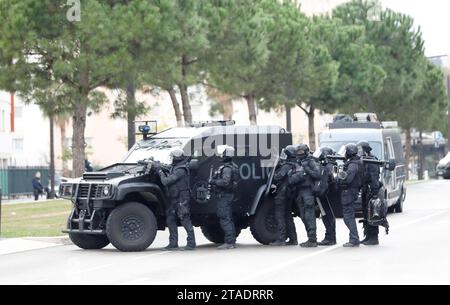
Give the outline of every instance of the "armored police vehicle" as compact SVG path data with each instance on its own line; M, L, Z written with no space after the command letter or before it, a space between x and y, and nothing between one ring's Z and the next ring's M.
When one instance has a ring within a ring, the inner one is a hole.
M243 229L250 227L252 234L259 243L268 244L276 239L276 228L273 212L273 206L264 197L267 181L277 158L286 146L292 144L292 135L282 128L274 126L235 126L234 122L227 121L195 124L189 127L169 129L160 133L151 133L150 121L138 128L145 137L131 149L123 162L112 165L96 172L85 173L81 178L62 184L60 188L61 197L72 200L73 206L66 230L74 244L83 249L102 249L110 243L121 251L136 251L144 249L151 245L158 231L166 228L166 210L168 203L167 195L158 175L152 168L155 162L169 164L170 152L176 148L182 148L189 157L191 218L194 226L200 227L206 238L215 243L224 243L224 236L216 216L216 198L211 196L208 181L213 171L221 165L216 152L220 145L228 145L235 148L236 156L233 161L239 166L240 178L237 186L236 199L233 205L233 213L237 234Z
M406 196L406 175L407 171L402 142L400 132L397 126L396 122L379 122L376 115L371 113L358 113L353 117L340 115L335 118L334 122L329 124L329 129L318 136L320 146L325 146L333 148L337 152L341 151L346 144L362 141L367 141L373 149L372 154L382 161L395 164L395 169L391 171L387 168L380 168L381 172L381 179L386 191L384 195L387 200L390 211L399 213L403 212L403 206ZM334 209L337 215L342 215L342 209L337 200L332 200ZM340 194L335 194L334 198L338 198Z

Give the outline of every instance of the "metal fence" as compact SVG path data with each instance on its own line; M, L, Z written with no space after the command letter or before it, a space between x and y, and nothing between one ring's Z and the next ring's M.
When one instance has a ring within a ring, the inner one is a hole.
M11 197L29 195L33 194L32 181L38 171L41 173L41 183L44 187L48 186L49 182L49 171L48 167L8 167L6 168L0 169L0 187L3 191L3 196L7 197Z

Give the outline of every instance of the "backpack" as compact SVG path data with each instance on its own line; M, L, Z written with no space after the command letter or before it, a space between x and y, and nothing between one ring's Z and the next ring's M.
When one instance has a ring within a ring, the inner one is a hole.
M318 165L320 169L321 176L320 180L316 180L314 183L313 188L313 192L315 196L321 197L325 195L327 191L329 186L328 183L328 177L329 179L328 173L326 173L327 167L319 163Z
M369 201L368 208L368 212L367 223L372 226L383 226L386 230L386 234L390 233L389 232L389 224L387 220L387 216L388 208L387 202L384 198L378 197L377 198L373 198Z
M355 178L358 188L360 188L364 185L365 175L365 166L363 161L361 160L353 160L349 162L357 165L358 167L358 173Z

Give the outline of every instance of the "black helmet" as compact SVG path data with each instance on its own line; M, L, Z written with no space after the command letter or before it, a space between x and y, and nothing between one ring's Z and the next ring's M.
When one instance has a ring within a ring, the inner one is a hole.
M219 154L219 159L223 162L227 162L231 160L235 153L235 149L234 148L230 146L226 146L220 155Z
M329 156L335 155L335 151L330 147L325 146L320 148L315 152L314 157L322 161L324 160Z
M296 157L296 153L297 151L295 146L291 145L287 146L284 150L285 154L287 158L288 159L292 159Z
M359 141L357 144L357 146L361 148L364 153L370 153L372 151L372 147L370 145L367 141Z
M304 159L305 158L309 155L310 151L308 145L304 144L299 144L296 149L297 151L297 155L300 159Z
M345 145L345 156L348 160L349 159L357 155L358 155L358 148L356 144L352 143Z
M179 148L178 148L171 151L170 155L172 162L173 163L177 163L182 161L186 158L183 150Z

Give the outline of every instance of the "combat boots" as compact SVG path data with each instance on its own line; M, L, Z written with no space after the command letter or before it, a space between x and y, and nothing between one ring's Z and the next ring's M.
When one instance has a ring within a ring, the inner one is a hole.
M163 250L168 251L178 250L179 249L178 245L170 244L163 249Z
M366 237L361 243L366 246L374 246L379 245L379 242L378 237Z
M318 243L316 241L312 241L308 240L309 241L300 244L300 247L305 248L314 248L318 246Z
M288 243L287 241L286 244L288 246L297 246L298 244L298 240L296 239L289 239Z
M325 239L323 241L319 242L318 241L318 246L332 246L336 245L336 241L335 240L331 240Z
M226 243L222 245L217 248L219 250L228 250L235 249L236 247L236 245L234 244L228 244Z

